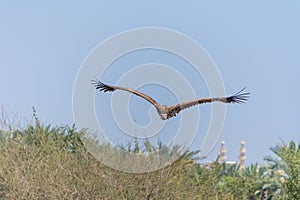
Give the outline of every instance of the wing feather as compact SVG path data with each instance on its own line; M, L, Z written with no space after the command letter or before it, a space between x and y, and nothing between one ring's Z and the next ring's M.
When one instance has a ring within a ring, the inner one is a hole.
M98 80L91 80L93 86L94 85L99 91L108 92L112 92L116 90L121 90L129 92L134 94L138 96L143 98L149 102L154 105L156 105L158 104L154 99L147 95L143 93L133 89L124 87L114 86L109 85L105 84Z
M210 97L204 98L198 98L186 101L178 104L174 107L174 111L177 113L184 109L191 108L189 107L195 106L199 104L215 102L216 101L226 103L239 103L237 104L245 103L249 98L250 93L248 92L242 92L247 88L243 88L243 89L231 96L227 97L223 97L209 98Z

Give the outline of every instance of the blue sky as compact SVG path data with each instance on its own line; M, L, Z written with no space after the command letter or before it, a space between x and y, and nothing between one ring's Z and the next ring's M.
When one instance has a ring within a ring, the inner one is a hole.
M225 140L228 153L228 160L237 160L241 140L246 140L247 156L247 162L262 162L263 156L270 154L269 148L279 143L281 139L287 142L291 140L299 141L300 95L299 90L300 58L300 20L300 1L251 1L246 2L236 1L219 2L215 1L195 1L176 3L172 1L152 1L148 2L134 1L127 2L119 1L93 1L82 3L71 1L58 1L50 2L28 1L24 2L8 1L0 1L0 103L8 112L13 113L17 112L22 116L30 118L32 114L32 106L35 106L41 120L46 124L50 123L54 125L73 124L72 109L72 91L77 72L81 64L92 49L107 38L120 32L135 28L150 27L159 27L172 29L183 33L191 37L204 47L217 65L225 85L227 93L233 93L245 86L251 94L251 99L247 104L240 106L228 106L226 120L219 142ZM208 159L215 159L219 148L218 144ZM104 80L109 81L111 75L107 74ZM112 71L112 84L116 81ZM154 92L149 88L144 89L150 93ZM131 61L124 59L130 67ZM143 112L137 112L136 116L141 116ZM208 94L200 92L196 95L203 95ZM143 106L142 100L138 105ZM193 80L192 86L196 84Z

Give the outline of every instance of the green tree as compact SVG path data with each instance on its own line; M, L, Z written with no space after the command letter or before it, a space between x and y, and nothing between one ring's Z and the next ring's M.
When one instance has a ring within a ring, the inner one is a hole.
M277 197L281 196L280 184L278 184L278 180L277 176L273 176L273 175L267 166L260 166L256 163L246 167L243 171L239 170L239 164L228 164L222 163L222 171L220 174L220 179L218 183L219 188L224 191L231 193L235 199L261 199L262 194L265 189L267 192L267 200L272 199L276 196Z
M274 158L270 156L266 156L265 159L266 160L270 163L270 169L272 169L274 173L278 174L281 178L282 182L282 185L285 190L286 195L288 200L289 199L300 199L300 142L297 146L294 141L291 141L288 145L283 142L279 145L275 145L277 146L270 148L272 152L277 156Z

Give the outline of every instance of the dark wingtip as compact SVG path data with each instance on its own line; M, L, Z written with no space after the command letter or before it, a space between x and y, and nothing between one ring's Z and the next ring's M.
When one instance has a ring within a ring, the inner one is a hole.
M237 104L246 103L244 102L248 101L250 93L248 92L243 92L246 88L245 86L243 89L231 96L226 98L226 102L229 103L239 103Z
M112 86L107 85L96 79L97 80L91 80L91 84L95 86L97 90L105 92L109 92L107 91L111 92L115 90Z

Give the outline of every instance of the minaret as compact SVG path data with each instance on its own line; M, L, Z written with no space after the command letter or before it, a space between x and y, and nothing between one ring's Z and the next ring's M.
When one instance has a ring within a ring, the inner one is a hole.
M239 170L242 171L245 169L245 162L246 158L245 154L246 152L245 145L245 141L243 141L241 142L240 153L240 157L239 155L240 162L240 166Z
M226 151L227 151L225 147L225 142L223 141L222 140L221 145L219 157L219 161L220 163L224 163L226 160Z

